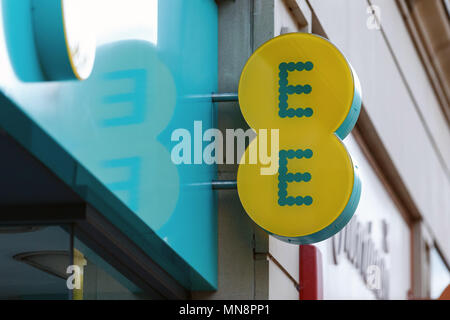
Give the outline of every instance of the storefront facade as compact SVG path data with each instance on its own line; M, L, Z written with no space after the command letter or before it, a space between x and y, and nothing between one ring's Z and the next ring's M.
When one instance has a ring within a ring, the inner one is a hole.
M0 79L2 144L6 154L2 169L10 182L2 182L0 204L6 212L0 220L1 259L0 298L105 299L286 299L385 299L436 298L440 288L436 279L449 278L450 244L446 231L450 224L450 134L444 106L404 16L406 1L241 0L101 1L85 4L97 36L95 64L87 80L62 80L46 66L45 44L33 33L38 19L33 12L39 5L37 1L2 0L0 31ZM239 154L216 165L204 158L202 150L210 143L202 134L209 129L248 129L236 99L241 71L249 56L263 43L279 35L293 32L315 33L332 41L349 60L361 80L363 108L355 130L343 141L357 166L362 183L362 194L357 211L347 227L333 237L313 245L317 259L313 262L305 252L310 249L278 240L264 232L246 215L236 190L214 190L213 181L236 181ZM191 137L191 163L174 164L171 152L181 138L172 133L181 131ZM82 267L81 287L69 289L66 285L68 265ZM217 98L214 93L228 93Z
M302 262L299 248L266 236L257 226L247 220L233 191L224 191L219 194L219 290L213 294L195 293L198 298L297 299L304 288L322 282L322 299L416 299L429 298L430 279L438 277L429 269L427 248L439 248L439 260L433 265L446 266L440 274L448 274L448 254L444 253L449 244L442 227L448 225L449 210L448 195L449 136L444 104L438 98L427 69L408 24L403 18L405 2L382 1L219 1L219 91L236 92L241 69L249 55L263 43L277 35L292 32L310 32L325 36L338 46L351 62L362 83L363 109L355 129L344 142L358 166L363 183L360 203L352 221L341 234L316 245L321 257L321 276L302 278ZM219 104L219 127L224 128L245 126L234 103ZM235 179L236 168L219 165L219 177L223 179ZM314 263L308 259L304 265ZM439 208L431 208L439 202ZM311 298L307 288L306 297ZM366 258L370 251L372 258Z

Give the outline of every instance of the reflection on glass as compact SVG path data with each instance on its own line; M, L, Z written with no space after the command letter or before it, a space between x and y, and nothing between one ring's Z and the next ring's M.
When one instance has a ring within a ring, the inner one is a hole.
M438 251L434 248L430 250L430 274L431 278L430 285L430 297L433 299L437 299L441 295L443 291L450 283L450 270L448 269Z
M86 79L90 74L94 65L96 45L95 39L95 30L92 30L94 25L92 22L92 12L90 11L91 3L97 1L81 0L62 0L63 10L64 28L67 47L69 51L70 61L74 72L78 79Z
M0 231L0 299L68 299L68 291L66 286L65 271L69 263L70 234L62 227L57 226L39 227L7 227L1 226Z
M151 298L135 285L104 260L100 256L85 245L77 238L75 238L74 245L74 264L82 267L82 275L80 283L79 290L74 290L73 298L79 300L114 300L118 299L123 300L146 299Z
M0 226L0 299L27 300L64 300L72 298L76 300L117 299L149 299L150 297L83 243L75 237L73 250L71 250L70 227L66 225L62 226L41 226L37 227L23 226ZM73 252L73 259L71 259L71 252ZM73 289L71 293L69 289Z

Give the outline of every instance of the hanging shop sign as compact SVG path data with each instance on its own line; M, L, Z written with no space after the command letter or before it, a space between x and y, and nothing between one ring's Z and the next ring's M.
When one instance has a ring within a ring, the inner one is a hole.
M260 227L281 240L296 244L314 243L329 238L339 231L349 222L357 207L361 191L361 184L354 164L342 141L354 127L361 108L361 91L359 81L356 74L342 53L328 40L314 34L292 33L274 38L257 49L247 62L242 72L239 85L239 102L242 113L247 123L257 132L262 129L279 129L279 146L270 146L267 150L278 150L278 171L274 174L266 174L264 170L265 164L260 160L255 164L246 162L250 152L256 148L258 137L251 142L241 159L238 171L237 183L240 200L247 213Z

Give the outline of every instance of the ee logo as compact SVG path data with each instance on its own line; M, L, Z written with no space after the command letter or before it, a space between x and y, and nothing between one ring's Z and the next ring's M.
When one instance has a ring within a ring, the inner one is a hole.
M351 158L342 141L354 127L361 108L361 91L359 81L356 74L341 52L329 41L317 35L300 33L291 33L274 38L257 49L247 62L242 72L239 87L239 100L241 111L248 124L257 132L261 129L279 129L279 140L278 171L275 175L261 175L260 169L264 167L264 163L251 164L241 161L238 171L237 183L240 200L247 213L260 227L281 240L296 244L314 243L327 239L339 231L349 222L357 207L361 192L361 184ZM243 156L248 158L250 145ZM250 143L257 144L257 138Z

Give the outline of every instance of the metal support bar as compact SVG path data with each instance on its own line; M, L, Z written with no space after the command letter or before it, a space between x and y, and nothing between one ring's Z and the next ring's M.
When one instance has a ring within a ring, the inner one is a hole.
M237 189L237 181L235 180L216 180L211 182L212 186L212 187L214 190L233 189Z
M238 94L236 93L214 93L211 95L212 101L213 102L234 102L238 101Z

